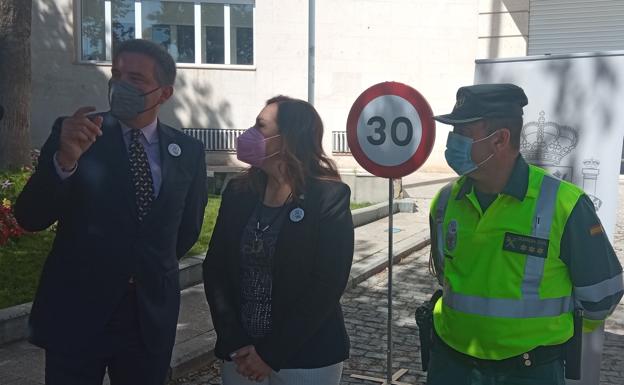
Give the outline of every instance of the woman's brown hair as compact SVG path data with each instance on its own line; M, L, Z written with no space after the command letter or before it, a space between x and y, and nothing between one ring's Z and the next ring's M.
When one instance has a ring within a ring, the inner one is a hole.
M322 121L318 113L312 105L305 101L281 95L279 95L267 100L266 105L276 103L278 108L276 120L282 140L282 146L279 155L283 162L285 178L293 190L293 198L297 199L305 190L306 180L310 178L340 180L335 162L326 155L322 147L322 141L324 130ZM240 177L239 182L247 186L260 195L264 193L267 176L264 171L256 167L251 167Z

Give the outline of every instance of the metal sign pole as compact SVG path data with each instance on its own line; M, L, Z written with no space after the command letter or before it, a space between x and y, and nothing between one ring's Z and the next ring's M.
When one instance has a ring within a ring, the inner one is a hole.
M388 285L387 296L388 306L387 329L387 345L388 343L387 352L387 384L392 384L392 321L393 317L392 312L392 278L393 256L393 200L394 194L393 179L389 177L389 201L388 244Z
M376 177L388 178L389 186L388 267L388 285L387 298L388 306L387 329L387 377L384 379L354 374L350 377L371 381L379 382L383 385L407 385L398 381L408 370L400 369L392 376L392 323L393 319L392 310L393 233L394 178L399 178L415 171L423 165L433 148L435 137L435 124L432 110L424 97L416 90L404 84L395 82L383 82L369 87L357 98L350 110L347 121L347 142L355 161ZM386 127L391 127L392 135L388 137Z

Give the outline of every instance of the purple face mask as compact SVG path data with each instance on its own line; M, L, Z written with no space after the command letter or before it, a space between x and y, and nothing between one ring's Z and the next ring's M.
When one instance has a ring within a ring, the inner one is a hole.
M279 153L279 152L274 153L267 156L266 151L266 141L273 138L281 136L279 134L268 138L265 138L260 131L255 126L248 129L240 135L237 139L236 151L238 160L249 164L256 167L261 167L265 159L273 156Z

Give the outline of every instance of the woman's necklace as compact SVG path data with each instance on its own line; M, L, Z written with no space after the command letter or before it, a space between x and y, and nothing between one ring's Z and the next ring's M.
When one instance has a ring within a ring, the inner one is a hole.
M283 203L278 213L271 218L266 225L262 226L260 222L262 218L263 202L259 207L257 220L256 227L254 231L254 238L252 248L253 253L260 253L263 249L263 239L264 235L281 215L283 212L288 202L292 196L292 191Z

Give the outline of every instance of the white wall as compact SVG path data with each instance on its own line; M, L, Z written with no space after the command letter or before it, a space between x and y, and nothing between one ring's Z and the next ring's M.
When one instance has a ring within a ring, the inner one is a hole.
M478 51L477 58L482 59L526 56L527 52L529 21L529 0L479 0L479 19L478 42Z
M428 0L317 0L316 20L316 104L326 125L325 151L331 152L331 130L345 130L346 120L351 105L363 90L380 81L396 81L405 83L419 90L428 100L435 114L450 112L457 88L473 82L474 60L477 56L479 23L479 0L456 0L450 1ZM253 124L255 117L266 99L277 94L284 94L303 99L307 98L308 0L257 0L255 8L255 69L201 68L179 65L175 96L163 109L162 120L177 127L245 128ZM110 66L76 63L76 37L74 33L74 0L34 0L32 40L33 66L33 146L43 144L55 116L72 113L79 105L92 104L102 111L108 108L106 97ZM436 146L423 169L433 171L448 170L442 153L449 127L438 125ZM350 168L355 164L350 157L338 157L342 167ZM216 163L227 163L229 157L213 157Z
M459 86L472 83L477 46L477 0L440 1L436 0L317 0L316 83L316 104L329 130L345 130L349 109L360 93L373 84L384 81L397 81L410 85L422 93L429 102L435 114L450 112L455 102L455 92ZM429 159L422 168L432 170L448 170L443 155L448 128L438 124L436 145ZM344 157L340 157L342 167L349 167Z

